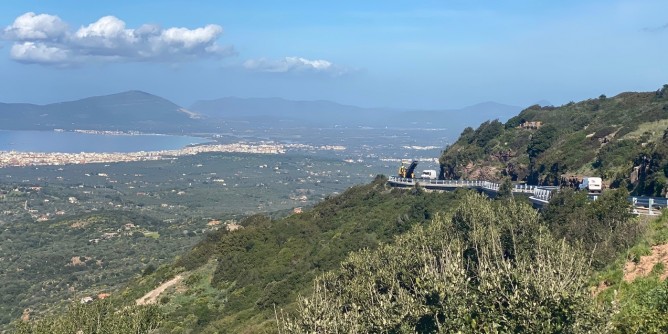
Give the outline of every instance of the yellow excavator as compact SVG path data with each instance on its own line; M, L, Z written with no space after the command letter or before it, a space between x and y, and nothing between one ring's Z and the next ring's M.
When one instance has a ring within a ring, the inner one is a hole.
M418 160L414 160L409 164L411 165L406 166L406 163L402 162L402 164L399 169L398 176L402 178L414 178L414 171L418 164Z

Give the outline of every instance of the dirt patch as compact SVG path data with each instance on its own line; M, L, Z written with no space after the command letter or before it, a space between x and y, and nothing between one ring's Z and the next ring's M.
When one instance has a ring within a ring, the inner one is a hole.
M92 258L87 256L74 256L76 257L72 257L70 261L67 265L68 266L86 266L86 262L87 262L93 259Z
M177 276L170 280L162 284L142 297L136 300L136 305L141 305L156 304L157 300L161 293L162 293L167 289L177 284L181 281L183 277L181 275L177 275Z
M86 221L77 221L70 224L70 228L84 228L90 224L90 222Z
M219 220L212 220L207 223L207 226L216 226L221 224L223 223Z
M659 263L663 263L665 268L660 277L661 280L668 278L668 243L663 245L653 246L651 249L651 254L646 256L642 256L638 262L638 263L631 261L627 262L624 267L624 281L631 282L637 278L649 275L655 265Z
M592 296L596 296L602 292L608 289L610 287L605 283L607 282L600 282L599 285L593 288L592 287L591 293L592 291Z
M234 223L230 223L226 224L226 229L231 232L241 229L243 229L243 226L233 222Z

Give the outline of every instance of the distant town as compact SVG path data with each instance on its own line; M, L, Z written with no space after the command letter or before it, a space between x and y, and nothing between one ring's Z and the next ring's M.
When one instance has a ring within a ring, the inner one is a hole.
M73 153L51 152L34 152L0 151L0 167L23 166L57 165L78 164L144 161L170 159L180 156L193 155L212 152L235 153L274 154L283 154L290 150L312 151L317 150L345 151L345 146L332 145L316 146L300 144L281 144L270 142L254 143L210 144L191 146L176 150L146 151L124 153L118 152L103 153L89 152Z

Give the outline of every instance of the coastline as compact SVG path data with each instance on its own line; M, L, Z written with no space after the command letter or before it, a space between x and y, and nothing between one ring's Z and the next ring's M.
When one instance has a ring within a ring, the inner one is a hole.
M180 156L186 156L212 152L227 153L275 154L283 154L290 150L323 150L344 151L346 147L329 145L321 146L315 146L299 144L256 143L239 142L231 144L205 144L185 147L180 149L170 150L127 152L110 152L106 153L92 152L69 153L57 152L34 152L0 151L0 168L9 167L41 166L98 163L132 162L139 161L161 160L178 158Z

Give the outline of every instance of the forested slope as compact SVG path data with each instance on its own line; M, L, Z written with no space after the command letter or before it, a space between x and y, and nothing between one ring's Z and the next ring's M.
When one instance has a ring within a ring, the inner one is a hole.
M612 98L603 97L560 107L531 107L504 124L492 120L475 129L466 129L457 143L446 149L441 159L444 175L457 178L500 178L506 175L517 180L547 184L568 182L568 175L600 175L618 189L606 191L595 201L589 201L584 193L563 189L541 213L510 196L494 200L464 190L448 193L427 193L419 188L389 189L383 176L370 184L354 187L340 195L331 197L305 212L277 220L258 215L242 220L240 229L215 231L172 264L137 277L102 310L73 308L68 315L20 326L26 334L49 328L48 323L69 325L74 313L89 317L122 309L161 284L176 277L181 278L157 298L159 307L135 308L127 316L141 326L160 328L153 333L315 333L336 332L447 333L452 332L665 333L668 329L668 289L666 265L655 252L668 246L668 213L656 220L639 218L630 213L626 186L637 193L661 193L668 169L662 152L668 152L667 118L668 86L654 93L625 93ZM650 262L650 269L628 279L629 268Z
M373 183L351 188L341 195L331 197L306 212L275 221L261 215L252 216L240 222L243 228L233 231L222 230L210 234L172 266L161 268L155 273L134 282L124 293L124 300L132 301L179 272L185 274L184 284L161 296L167 315L164 326L165 330L194 329L198 331L216 331L226 333L255 333L275 330L274 307L290 309L297 296L310 290L313 278L320 273L337 268L342 260L352 251L376 248L379 243L386 242L418 225L429 223L437 212L449 212L455 205L460 193L426 193L418 189L399 190L387 188L385 177L378 177Z
M494 120L483 123L477 129L466 128L456 142L445 149L440 159L443 176L447 178L486 179L497 179L507 176L516 181L525 181L532 184L561 185L571 185L574 179L584 176L600 176L612 187L624 185L636 194L659 195L665 194L668 165L668 84L656 92L638 93L624 93L609 98L603 95L597 98L556 107L531 106L504 124Z
M113 314L124 317L137 332L168 333L277 333L347 332L438 333L514 332L523 331L585 333L598 332L627 333L631 332L660 333L668 330L667 294L665 262L657 261L651 271L637 274L635 280L626 279L628 263L645 263L656 247L668 245L668 215L651 222L629 214L626 189L608 191L593 203L580 193L564 189L541 214L512 196L493 200L468 190L451 193L425 193L419 189L387 189L381 176L372 184L354 187L343 194L324 201L311 210L279 220L254 215L243 221L241 230L214 232L172 265L163 266L136 279L110 300L87 306L72 306L68 314L22 324L18 328L25 333L64 333L73 328L92 328L103 333L122 327ZM177 282L155 298L159 306L126 308L148 292L175 277ZM101 323L89 319L109 319Z

